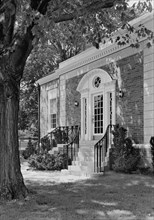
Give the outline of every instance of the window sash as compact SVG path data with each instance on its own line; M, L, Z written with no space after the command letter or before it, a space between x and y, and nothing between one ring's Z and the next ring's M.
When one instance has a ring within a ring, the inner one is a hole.
M54 99L50 99L49 102L49 118L50 128L56 128L57 124L57 100L55 97Z

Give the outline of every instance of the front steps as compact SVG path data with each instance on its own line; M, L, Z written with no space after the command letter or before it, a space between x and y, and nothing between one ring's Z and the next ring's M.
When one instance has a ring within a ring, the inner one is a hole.
M72 175L83 176L89 176L93 174L94 174L94 145L95 145L97 141L96 140L94 141L80 141L80 146L79 151L74 161L72 161L72 165L70 165L68 166L68 170L62 170L63 173Z
M63 151L64 144L57 144L57 147L53 147L52 150L51 150L47 152L51 155L57 154L59 151Z

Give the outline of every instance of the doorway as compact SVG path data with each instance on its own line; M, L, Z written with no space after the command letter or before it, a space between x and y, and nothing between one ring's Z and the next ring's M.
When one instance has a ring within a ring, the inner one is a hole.
M77 89L81 94L81 140L99 140L104 134L109 123L110 124L115 123L115 91L116 81L111 79L111 78L108 73L100 69L96 69L91 71L84 76L81 80L79 84Z

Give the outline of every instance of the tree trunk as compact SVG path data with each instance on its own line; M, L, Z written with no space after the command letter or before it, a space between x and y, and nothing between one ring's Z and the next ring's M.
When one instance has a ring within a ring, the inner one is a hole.
M19 99L19 90L16 85L11 82L11 80L8 80L7 82L0 79L0 198L7 199L14 199L18 198L25 197L27 193L27 190L24 184L22 175L20 169L19 147L18 138L18 121Z

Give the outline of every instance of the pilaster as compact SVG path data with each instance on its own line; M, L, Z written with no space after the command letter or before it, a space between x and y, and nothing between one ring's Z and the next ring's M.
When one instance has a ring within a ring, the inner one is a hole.
M153 46L149 48L145 47L144 52L144 142L145 144L149 143L150 137L153 136L154 136L154 44Z

